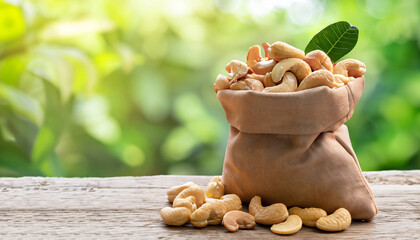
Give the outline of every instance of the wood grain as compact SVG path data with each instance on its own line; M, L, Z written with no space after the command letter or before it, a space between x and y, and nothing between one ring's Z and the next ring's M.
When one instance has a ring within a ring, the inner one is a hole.
M46 238L61 239L105 238L146 239L179 239L226 239L230 238L239 239L274 239L283 237L271 233L268 227L258 226L253 230L244 230L233 233L228 233L223 226L214 226L198 229L188 225L181 227L167 227L159 216L160 209L166 206L170 206L166 198L166 190L171 187L192 180L204 188L211 176L147 176L145 177L85 178L46 178L34 177L12 178L0 178L0 239L7 239L19 238L24 239L42 239ZM326 233L316 229L304 227L292 237L303 239L311 238L352 239L411 239L420 238L420 170L398 171L364 172L373 191L380 211L373 221L367 222L353 222L349 229L339 233Z

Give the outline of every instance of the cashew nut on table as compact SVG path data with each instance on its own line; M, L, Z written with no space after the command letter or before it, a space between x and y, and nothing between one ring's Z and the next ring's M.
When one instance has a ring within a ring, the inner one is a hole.
M219 225L227 211L226 207L221 203L219 202L210 202L202 205L202 206L192 213L191 218L191 223L196 227L200 227L200 228L204 227L208 225Z
M174 226L180 226L190 222L193 226L201 228L210 225L219 225L227 212L242 209L242 203L240 198L235 194L230 194L224 195L224 186L219 176L214 176L209 182L206 188L206 194L204 192L202 188L193 182L188 182L182 185L172 187L167 192L168 202L173 203L172 207L163 207L160 212L162 218L167 225ZM205 195L208 197L206 200Z
M318 219L322 217L326 217L327 215L326 211L320 208L304 208L304 209L297 207L291 207L293 208L289 209L289 214L292 215L298 215L301 219L303 223L303 225L310 227L316 227L316 223Z
M340 208L333 213L333 214L319 218L316 222L316 227L322 230L331 232L342 231L346 229L350 226L352 220L351 217L350 213L344 208Z
M241 210L242 208L242 202L240 198L235 194L228 194L223 196L219 199L209 198L206 199L206 202L219 202L223 204L226 208L228 212L234 210Z
M220 90L244 90L254 92L260 92L263 94L293 92L301 91L313 88L325 86L331 88L339 88L351 82L356 78L361 77L366 73L366 65L358 60L352 59L347 59L333 64L331 60L326 53L320 50L315 50L310 52L305 55L303 51L283 42L276 42L272 44L264 43L262 45L266 57L261 56L261 49L259 45L250 46L246 59L246 63L238 60L233 60L226 65L226 70L229 76L218 75L213 86L216 93ZM293 74L297 81L297 85L295 88L290 73ZM320 71L325 71L322 73L317 73ZM324 73L328 72L332 74Z
M172 208L170 207L166 207L162 209L161 209L160 213L162 218L167 225L174 226L181 226L185 224L189 221L191 216L191 212L190 209L183 207Z
M241 211L237 210L233 210L224 215L223 220L223 224L228 231L233 232L237 231L239 229L252 229L254 228L256 224L254 216L248 213Z
M261 203L261 197L257 196L254 196L251 200L249 206L249 210L250 214L254 216L257 223L266 225L270 225L282 222L287 218L289 214L287 208L284 204L280 203L273 204L269 206L263 207Z
M272 232L277 234L284 235L289 235L297 232L301 229L302 225L302 221L300 217L296 215L291 215L287 217L286 221L276 224L273 225L270 229Z
M201 187L192 182L188 182L182 185L171 187L167 192L167 197L169 202L172 203L173 201L173 207L166 207L161 209L160 213L162 218L167 225L176 226L180 226L186 224L190 219L192 212L197 209L197 206L201 206L205 200L204 193Z
M316 227L322 230L332 232L345 230L351 223L351 215L346 209L342 208L336 210L333 214L329 215L322 209L318 208L305 208L293 207L288 210L286 206L281 203L277 203L267 206L262 206L262 201L260 196L254 196L249 203L249 213L242 211L242 202L238 195L234 194L229 194L223 195L225 188L219 176L215 176L208 182L205 193L198 184L190 182L170 188L167 192L167 196L169 203L173 203L171 207L163 207L160 212L161 217L166 224L170 226L181 226L190 223L193 227L201 228L211 225L218 225L222 224L229 232L235 232L241 229L253 229L257 223L264 225L272 225L270 229L274 234L288 235L296 233L301 229L303 225L310 227ZM284 81L289 78L297 82L295 75L290 72L285 72Z
M195 184L192 182L188 182L182 185L176 186L175 186L169 189L167 192L168 201L171 203L172 203L178 194L183 190Z
M176 197L173 202L173 207L184 207L188 208L191 212L195 211L198 208L205 202L205 198L203 189L199 186L195 184L193 184L193 185L181 191Z
M212 178L207 185L206 190L206 197L210 198L214 198L219 199L224 195L224 186L219 176L216 176Z

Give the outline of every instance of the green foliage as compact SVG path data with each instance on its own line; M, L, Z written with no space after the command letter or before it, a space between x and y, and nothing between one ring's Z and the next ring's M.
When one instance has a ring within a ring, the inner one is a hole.
M23 16L20 8L13 5L2 2L0 2L0 26L1 32L0 37L0 41L7 41L12 40L23 35L25 31L25 25L23 20Z
M348 124L353 145L363 170L398 169L420 168L420 93L420 52L419 3L414 1L293 1L286 3L275 1L256 6L254 1L197 1L187 0L137 1L87 0L82 2L46 0L20 0L9 3L0 0L0 176L40 175L45 176L97 176L175 174L220 174L228 135L228 127L223 110L212 89L212 84L217 74L223 73L225 64L232 59L245 60L247 50L252 45L267 42L283 41L302 49L320 27L345 18L360 28L359 42L348 56L366 62L367 68L365 92Z
M312 51L317 50L322 50L331 58L332 62L337 62L341 58L352 50L355 46L357 42L358 38L359 31L356 27L345 21L341 21L329 25L323 29L312 38L305 49L306 54Z

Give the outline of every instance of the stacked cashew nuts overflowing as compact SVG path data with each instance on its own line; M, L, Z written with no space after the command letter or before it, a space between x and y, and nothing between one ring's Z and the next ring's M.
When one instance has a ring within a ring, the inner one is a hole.
M351 215L346 209L340 208L330 215L320 208L305 208L293 207L288 210L284 204L280 203L273 204L269 206L262 206L262 201L260 196L254 196L251 200L249 206L249 213L242 211L242 203L240 198L234 194L228 194L224 195L224 186L221 181L220 177L216 176L211 179L206 188L205 193L201 187L192 182L188 182L182 185L173 187L167 191L168 202L174 203L172 207L166 207L162 209L160 213L162 218L167 225L176 226L180 226L190 222L194 227L202 228L208 225L218 225L223 222L224 227L230 232L238 231L238 229L253 229L257 223L264 225L272 225L270 229L273 233L285 235L296 233L302 228L302 224L309 227L316 227L321 230L333 232L347 229L351 223Z
M333 65L327 54L320 50L315 50L305 55L303 51L283 42L276 42L271 45L267 43L262 43L265 53L265 58L261 57L260 46L256 45L249 48L246 63L237 60L233 60L224 67L228 73L228 78L220 73L217 77L213 87L216 92L223 89L240 90L249 90L267 93L275 93L300 91L321 86L326 86L332 88L339 88L352 81L356 78L361 77L365 74L366 68L365 64L355 59L347 59L339 62Z
M173 187L167 191L168 202L174 203L172 207L166 207L161 210L160 214L165 223L172 226L180 226L190 222L193 226L201 228L210 225L219 225L223 221L224 226L230 231L235 231L241 228L252 229L255 225L255 220L250 214L240 211L242 207L241 199L236 194L230 194L224 195L224 186L221 182L220 177L216 176L210 180L206 188L205 194L201 187L194 183L188 182L182 185Z

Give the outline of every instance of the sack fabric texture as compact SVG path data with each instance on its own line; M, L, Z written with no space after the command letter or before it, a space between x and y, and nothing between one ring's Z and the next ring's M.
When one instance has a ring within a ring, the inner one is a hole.
M344 123L351 118L355 107L361 96L365 81L363 77L358 78L344 86L336 89L332 89L324 86L298 92L284 93L263 93L252 91L245 91L219 90L217 96L223 107L228 121L231 126L225 155L222 180L226 193L235 193L247 204L253 196L259 195L265 204L283 203L288 207L296 206L303 207L319 207L330 213L341 207L346 208L351 214L353 219L370 220L377 214L378 210L371 190L361 171L356 155L352 147L347 128Z

